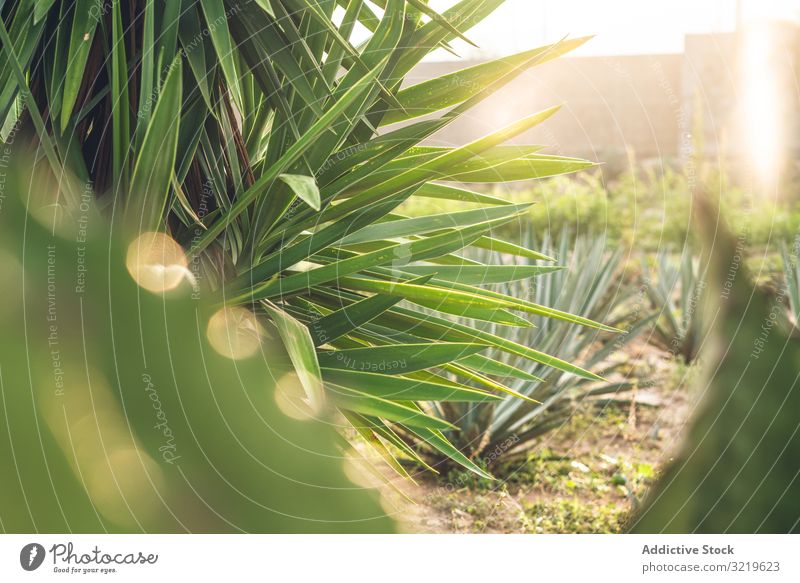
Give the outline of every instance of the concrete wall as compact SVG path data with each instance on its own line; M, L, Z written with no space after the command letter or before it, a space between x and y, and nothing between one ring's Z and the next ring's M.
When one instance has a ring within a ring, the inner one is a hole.
M747 46L741 34L687 35L684 54L616 56L612 57L565 57L532 69L429 141L438 145L461 145L529 114L562 103L563 109L541 126L516 139L515 143L549 144L548 152L582 157L606 163L611 168L625 162L629 150L639 158L685 159L698 146L707 157L722 156L735 161L743 161L752 151L752 141L740 122L751 115L743 110L743 54ZM784 156L788 161L800 155L800 90L798 86L798 64L800 60L800 33L795 25L773 25L768 33L771 41L768 59L775 71L781 103L779 112ZM415 83L475 64L456 61L420 64L408 77L407 83Z
M624 157L630 148L643 157L672 156L677 150L679 120L676 112L680 103L682 57L678 55L562 58L531 69L455 123L436 135L432 141L439 145L463 144L530 114L561 103L562 109L542 125L515 139L514 143L547 144L549 153L578 156L601 161ZM474 63L422 63L409 77L410 82L417 82L462 68Z

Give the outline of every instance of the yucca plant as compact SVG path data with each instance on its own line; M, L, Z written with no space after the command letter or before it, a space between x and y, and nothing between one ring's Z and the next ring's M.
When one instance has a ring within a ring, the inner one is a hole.
M646 276L643 286L657 315L652 333L649 337L652 343L688 364L695 360L703 340L703 324L699 308L705 288L705 283L696 260L686 248L677 260L673 254L663 251L657 254L653 271L645 264L643 268Z
M632 385L622 378L610 383L599 383L587 377L537 363L532 366L518 355L492 349L484 355L494 360L478 362L473 357L460 361L460 365L483 365L482 371L525 397L521 399L510 396L497 403L446 403L441 406L442 417L460 429L449 434L454 442L472 458L490 459L495 462L511 450L521 450L536 438L562 425L574 412L577 405L592 397L628 390ZM490 286L499 293L515 297L527 297L532 302L620 326L628 326L633 318L629 289L620 282L621 251L609 252L603 236L571 238L565 230L556 245L547 237L538 245L528 230L523 239L526 246L535 246L558 258L566 269L536 276L532 281L520 279ZM573 326L538 314L528 321L518 321L510 331L501 332L501 324L480 322L470 324L492 333L501 334L521 345L534 346L592 369L602 367L603 376L609 376L623 363L609 361L613 353L635 338L643 328L643 322L635 322L626 335L613 334L600 330ZM502 254L479 250L469 253L470 258L493 264L520 265L520 259ZM541 263L531 259L526 265L536 266Z
M553 115L556 108L537 113L466 145L450 148L425 146L425 140L527 70L581 45L585 39L567 40L402 88L404 76L428 54L460 38L501 4L503 0L462 0L440 15L421 0L200 0L66 1L18 0L1 3L0 114L12 132L35 133L40 198L29 197L32 214L50 212L59 225L78 225L90 201L133 244L128 266L142 286L158 291L182 285L225 309L212 324L225 334L233 358L272 328L284 341L303 389L298 401L312 415L335 408L399 470L388 447L417 458L412 443L423 444L478 472L482 471L442 435L455 425L435 414L429 404L498 401L506 388L483 376L488 359L477 354L491 346L539 366L594 380L598 376L534 346L512 341L501 327L494 334L422 312L419 306L514 326L520 321L519 312L607 330L606 326L537 303L475 286L552 271L552 266L483 265L454 255L465 247L495 250L523 259L547 260L540 252L492 238L492 228L517 219L528 207L469 191L455 184L534 179L577 171L592 165L582 160L541 154L541 147L502 145ZM408 219L394 210L411 196L476 203L476 209ZM370 32L362 43L353 41L357 25ZM457 375L455 382L436 371L442 368Z

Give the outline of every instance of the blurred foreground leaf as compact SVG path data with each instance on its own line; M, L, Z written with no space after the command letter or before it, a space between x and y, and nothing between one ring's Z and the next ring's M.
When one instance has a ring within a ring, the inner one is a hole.
M702 387L702 396L684 444L648 495L638 516L631 523L632 531L642 533L783 533L800 531L800 416L800 386L800 339L781 324L788 299L783 291L771 297L751 283L733 241L725 232L713 242L714 252L709 265L712 303L709 307L714 346L703 355L708 377ZM708 225L718 221L717 211L701 204L701 221Z
M0 401L0 529L8 532L384 532L394 529L373 493L356 486L346 478L334 428L319 422L291 420L276 407L276 385L298 382L281 343L267 334L254 355L236 360L220 355L209 340L212 307L191 299L189 281L174 291L156 295L137 286L126 269L123 251L107 235L105 222L87 213L77 236L60 237L23 210L11 186L0 216L0 283L3 299L0 311Z

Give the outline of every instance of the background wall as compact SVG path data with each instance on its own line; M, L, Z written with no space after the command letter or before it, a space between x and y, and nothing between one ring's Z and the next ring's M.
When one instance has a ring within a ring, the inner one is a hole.
M640 159L684 159L697 147L707 156L735 159L750 155L759 139L786 163L800 153L800 89L795 86L800 58L800 34L796 25L777 23L755 32L686 35L683 54L667 54L563 57L528 71L472 112L470 116L436 134L430 142L440 145L462 144L529 114L559 103L564 108L544 124L517 138L515 143L539 143L549 145L547 152L578 156L603 162L610 168L624 164L630 151ZM760 108L755 98L773 88L784 100L779 110L761 111L762 127L745 127L740 121L742 108ZM412 84L469 66L480 61L422 62L407 80ZM762 45L753 50L753 38ZM743 53L749 55L746 62L740 57Z

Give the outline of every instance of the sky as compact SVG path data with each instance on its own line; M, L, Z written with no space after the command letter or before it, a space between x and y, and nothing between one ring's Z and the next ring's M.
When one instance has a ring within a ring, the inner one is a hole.
M462 57L491 56L502 56L556 41L567 35L571 36L596 35L594 39L574 54L603 55L682 52L684 35L688 33L725 32L734 30L737 22L737 0L507 0L497 11L469 32L468 36L481 47L481 53L465 44L453 43ZM740 0L742 20L777 19L800 20L800 2L796 0ZM454 0L432 0L430 4L441 11L454 4ZM440 50L430 60L448 59L448 53Z

